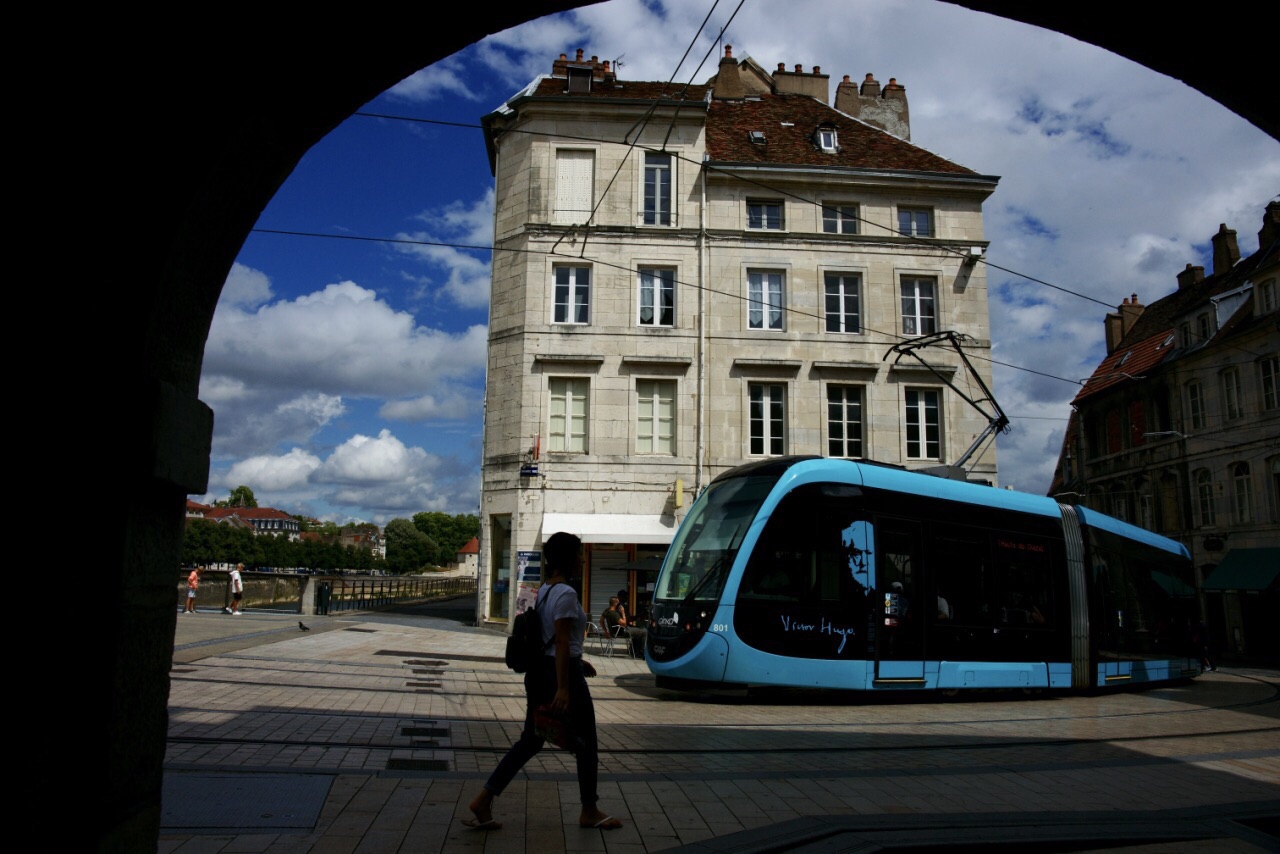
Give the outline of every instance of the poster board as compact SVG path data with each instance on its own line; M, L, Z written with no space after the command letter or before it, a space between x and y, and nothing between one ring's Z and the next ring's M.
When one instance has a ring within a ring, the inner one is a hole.
M515 614L520 614L532 606L536 599L536 592L541 582L541 551L518 551L516 569L517 591L515 603Z

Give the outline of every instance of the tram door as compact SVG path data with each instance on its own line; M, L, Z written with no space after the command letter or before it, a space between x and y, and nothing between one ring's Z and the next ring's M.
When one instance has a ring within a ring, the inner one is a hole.
M921 527L919 521L881 517L877 522L877 593L881 616L877 634L875 680L882 684L887 682L924 683L925 633L928 615L925 608L925 593L929 589L923 576Z

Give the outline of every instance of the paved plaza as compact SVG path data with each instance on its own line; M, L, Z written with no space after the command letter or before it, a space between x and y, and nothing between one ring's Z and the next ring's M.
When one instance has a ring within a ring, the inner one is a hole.
M521 678L502 665L503 636L427 610L304 618L282 613L177 615L159 852L333 852L712 852L917 850L955 846L1008 850L1095 851L1129 843L1128 851L1280 851L1280 672L1226 668L1181 685L1102 695L981 694L971 697L906 696L899 701L845 694L683 695L657 688L645 665L622 654L589 656L601 674L592 682L601 746L601 809L626 821L623 830L580 830L573 757L551 748L540 753L494 805L502 829L482 833L462 826L468 801L518 734L524 714Z

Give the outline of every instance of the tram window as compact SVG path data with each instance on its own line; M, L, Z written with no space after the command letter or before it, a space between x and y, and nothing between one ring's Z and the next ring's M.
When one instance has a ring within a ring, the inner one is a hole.
M997 534L995 538L995 554L1001 601L997 622L1012 627L1047 627L1053 624L1052 584L1054 576L1052 569L1050 547L1045 541L1020 535Z
M998 595L991 567L989 537L986 532L969 532L961 530L946 530L932 540L937 569L936 578L939 618L963 625L993 625L993 614L998 612ZM943 601L946 605L944 617Z
M735 631L742 640L758 649L801 658L861 658L865 653L869 592L867 586L871 528L857 498L824 497L819 490L801 487L786 497L774 512L756 544L739 585L734 618Z
M1189 561L1158 549L1151 548L1104 531L1090 528L1090 572L1091 628L1101 654L1123 656L1148 655L1160 657L1185 653L1187 627L1196 614L1195 597Z

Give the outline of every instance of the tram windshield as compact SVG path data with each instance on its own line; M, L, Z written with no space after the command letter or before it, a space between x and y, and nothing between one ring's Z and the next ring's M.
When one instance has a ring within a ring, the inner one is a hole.
M762 503L778 480L777 476L747 476L713 482L691 509L690 516L679 529L656 587L655 600L659 602L702 601L718 600L740 545Z

